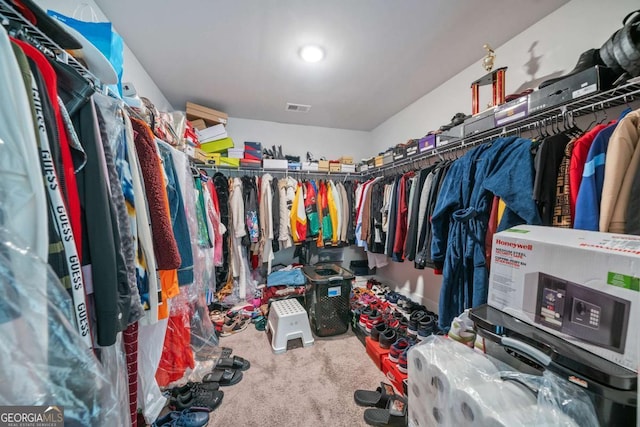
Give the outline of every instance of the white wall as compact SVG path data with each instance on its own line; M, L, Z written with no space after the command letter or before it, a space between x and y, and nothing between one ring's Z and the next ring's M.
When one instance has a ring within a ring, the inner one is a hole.
M172 111L173 108L161 91L137 59L133 53L127 46L125 40L124 53L124 61L123 82L132 82L136 88L139 95L146 97L152 101L161 111ZM99 21L110 21L93 0L34 0L38 5L45 10L50 9L59 12L68 16L74 17L74 11L78 8L77 13L83 15L76 15L75 18L87 21L91 21L91 16L90 7L96 14ZM81 4L87 4L89 7L77 8Z
M591 48L599 48L615 30L621 27L621 22L628 12L638 8L638 0L620 0L605 2L598 0L573 0L546 17L503 45L496 48L496 67L508 66L506 81L508 93L519 92L529 87L535 87L549 75L558 76L573 69L581 53ZM387 120L372 131L372 141L371 154L411 138L419 137L443 124L448 123L456 112L471 113L470 83L483 75L484 71L479 63L464 70L428 94ZM392 263L387 267L378 270L378 274L390 283L402 288L404 293L423 297L424 304L431 310L436 310L442 277L433 275L432 270L415 270L411 262ZM481 48L482 40L478 40L478 48Z
M274 145L282 145L284 154L298 155L305 161L307 151L311 151L315 158L325 157L327 160L336 159L343 155L353 155L354 161L358 161L365 156L370 156L372 150L370 146L370 132L290 124L238 118L229 118L227 130L237 146L241 146L246 141L261 142L264 148L268 148Z

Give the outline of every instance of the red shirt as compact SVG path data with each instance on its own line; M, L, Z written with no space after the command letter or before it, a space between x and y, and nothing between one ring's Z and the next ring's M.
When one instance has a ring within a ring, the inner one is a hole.
M569 184L571 218L575 218L575 209L578 192L582 179L583 172L589 150L597 134L609 124L597 125L574 142L573 150L571 155L569 171L570 177L570 186Z
M37 49L29 44L15 38L11 38L24 52L26 56L30 58L36 63L46 85L47 93L54 111L56 119L56 123L47 123L48 126L57 126L63 167L63 171L58 171L58 173L63 173L66 184L65 193L64 194L69 217L79 258L82 254L81 211L73 161L71 155L70 145L66 131L66 127L61 114L58 102L57 81L57 76L53 68L46 57Z

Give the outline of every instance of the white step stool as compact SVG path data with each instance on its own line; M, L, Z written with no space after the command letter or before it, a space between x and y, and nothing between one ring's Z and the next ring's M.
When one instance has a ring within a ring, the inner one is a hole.
M268 320L267 332L271 331L272 337L272 349L275 354L280 354L286 352L287 348L287 342L292 339L301 338L305 348L314 344L314 339L311 332L307 313L297 299L292 298L278 301L271 303Z

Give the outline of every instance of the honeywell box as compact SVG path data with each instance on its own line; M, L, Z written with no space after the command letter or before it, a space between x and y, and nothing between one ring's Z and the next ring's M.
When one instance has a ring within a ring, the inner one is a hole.
M640 320L640 237L587 231L530 226L519 226L494 235L493 241L488 300L490 305L617 364L638 372L638 327Z

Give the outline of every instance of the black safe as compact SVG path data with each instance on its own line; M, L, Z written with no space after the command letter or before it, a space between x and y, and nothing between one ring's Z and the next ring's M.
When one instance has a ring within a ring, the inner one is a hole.
M631 307L630 301L557 277L540 272L531 274L524 280L532 285L537 285L537 291L535 297L535 322L539 324L556 330L589 343L623 354L625 350L626 338Z

